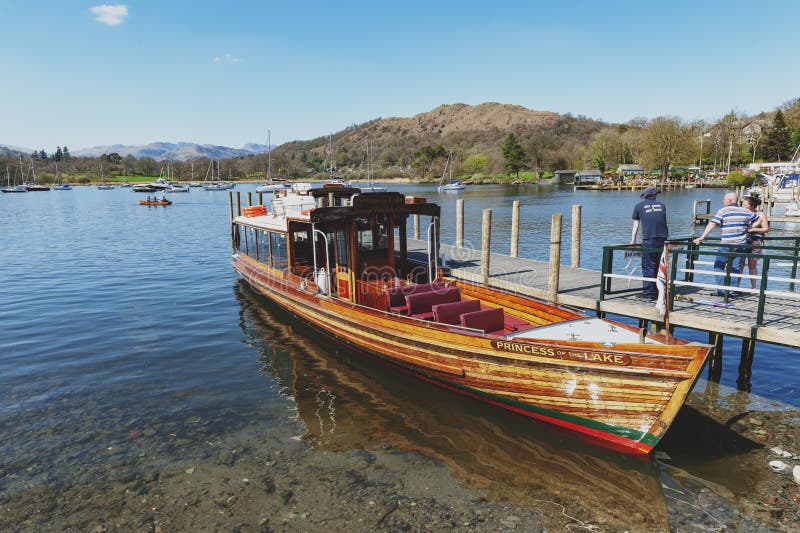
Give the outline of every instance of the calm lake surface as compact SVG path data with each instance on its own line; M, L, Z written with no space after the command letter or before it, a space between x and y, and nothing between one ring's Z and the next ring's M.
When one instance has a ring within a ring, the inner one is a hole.
M646 480L628 497L660 497L666 471L647 472L656 465L631 467L628 459L612 456L523 419L390 373L380 363L332 348L329 340L249 291L231 268L227 193L200 190L172 195L174 206L153 208L136 205L143 196L121 189L106 191L80 186L72 190L0 196L0 213L4 222L0 231L0 325L0 495L11 497L67 479L91 482L136 459L143 449L127 445L133 435L155 431L211 441L244 430L284 433L300 419L305 429L304 440L320 450L370 449L387 440L445 462L464 480L476 478L505 487L507 501L520 500L512 492L533 480L547 487L548 477L567 479L571 491L585 490L581 505L605 506L597 486L629 486L631 469ZM391 189L441 202L443 210L442 243L454 243L455 198L465 198L466 240L479 246L481 209L493 208L493 252L508 253L512 200L522 201L520 256L547 260L551 213L564 213L564 242L569 242L570 205L583 205L582 267L599 269L602 245L629 242L632 210L639 193L577 191L541 186L474 186L459 194L438 194L432 186L398 185ZM800 372L793 349L759 344L753 368L753 389L746 401L779 409L782 403L800 407ZM672 236L690 236L692 200L711 198L718 207L723 190L688 190L664 193ZM680 465L698 479L736 490L747 482L726 469L699 471L690 452ZM739 355L739 342L727 341L721 393L733 396ZM164 464L192 453L192 443L162 449ZM678 329L676 336L706 342L706 334ZM531 456L546 457L547 469L528 467ZM709 386L701 379L695 394L707 394ZM583 473L572 482L575 464L582 464ZM237 191L255 191L255 185L239 185ZM668 503L668 513L681 512Z

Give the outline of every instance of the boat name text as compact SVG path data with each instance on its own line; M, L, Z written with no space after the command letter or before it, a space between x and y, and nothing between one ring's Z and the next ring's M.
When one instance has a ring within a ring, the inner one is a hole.
M601 352L567 350L559 347L539 346L531 344L497 340L492 342L492 346L497 349L502 351L526 354L530 355L560 359L626 366L631 365L631 360L629 355Z

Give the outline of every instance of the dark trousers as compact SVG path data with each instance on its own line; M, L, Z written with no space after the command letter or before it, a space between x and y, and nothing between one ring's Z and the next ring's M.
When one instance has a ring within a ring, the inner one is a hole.
M662 253L665 241L666 240L662 238L643 239L642 245L645 249L642 253L642 275L646 278L657 278L658 267ZM642 296L646 298L656 298L658 294L656 282L651 281L642 281ZM654 251L647 251L648 248L654 249Z

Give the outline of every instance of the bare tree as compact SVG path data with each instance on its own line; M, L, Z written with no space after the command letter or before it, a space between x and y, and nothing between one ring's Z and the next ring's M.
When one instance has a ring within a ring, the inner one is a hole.
M683 124L677 117L658 117L651 122L644 131L641 141L642 159L647 165L660 167L662 171L662 179L666 180L670 167L678 161L686 158L690 153L693 146L691 129Z

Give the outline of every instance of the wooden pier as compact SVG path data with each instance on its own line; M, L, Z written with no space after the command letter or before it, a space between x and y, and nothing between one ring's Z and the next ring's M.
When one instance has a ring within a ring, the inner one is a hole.
M656 310L653 302L644 302L637 299L638 293L612 294L600 299L601 271L559 265L559 283L556 303L589 311L614 314L662 324L664 319ZM675 301L674 309L670 314L670 325L712 332L743 338L751 338L757 310L757 299L754 295L735 298L731 307L717 307L683 299ZM548 300L549 262L491 253L489 285ZM765 324L757 328L755 340L800 348L800 317L798 301L793 299L770 298L765 313ZM481 251L441 245L441 253L447 257L447 264L453 277L481 283ZM423 263L427 248L426 241L409 240L409 252L415 252ZM616 290L628 288L628 281L614 278L611 287ZM701 290L679 288L679 294L691 295L699 293L698 298L703 298ZM715 297L707 296L710 301ZM630 286L636 288L635 282Z

